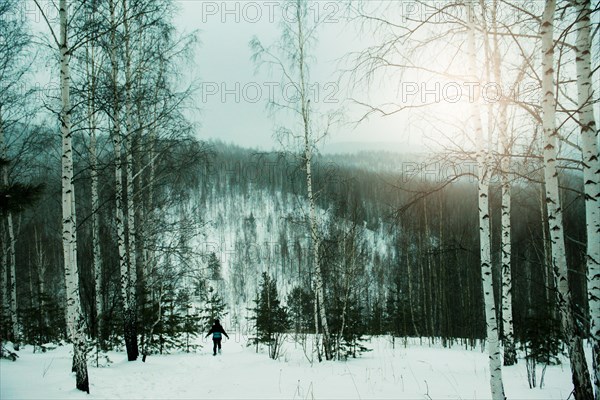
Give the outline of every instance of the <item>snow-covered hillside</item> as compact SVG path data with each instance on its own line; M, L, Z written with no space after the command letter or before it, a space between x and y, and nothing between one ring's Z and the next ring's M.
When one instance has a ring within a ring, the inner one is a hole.
M283 301L295 286L310 285L312 246L307 218L309 207L302 187L295 191L289 187L297 183L299 173L289 161L282 161L271 155L265 159L245 151L240 154L249 159L242 161L221 154L203 178L205 182L198 186L198 192L190 198L190 208L197 210L197 218L202 221L201 234L196 237L192 245L203 257L205 268L209 253L215 253L220 263L222 280L209 283L218 289L229 304L230 322L244 325L248 307L252 307L259 285L260 274L265 271L277 281L279 292ZM365 254L364 267L370 277L374 268L382 268L382 263L395 257L395 249L386 233L390 225L379 223L377 231L367 228L365 221L354 221L359 227ZM324 239L333 235L329 228L350 230L353 222L344 217L334 216L336 204L332 199L326 199L317 210L320 231ZM379 297L378 286L369 287L372 296ZM324 169L333 168L330 164L320 172L325 175Z

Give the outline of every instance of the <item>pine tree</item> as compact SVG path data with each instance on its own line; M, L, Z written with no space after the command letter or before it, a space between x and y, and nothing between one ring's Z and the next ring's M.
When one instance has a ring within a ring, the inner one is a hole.
M202 321L204 317L192 307L192 297L189 291L184 289L178 290L173 287L169 287L161 302L161 307L164 311L161 315L161 319L153 333L158 336L158 344L153 338L149 338L150 342L149 347L161 354L174 350L184 350L188 352L196 349L196 345L192 345L192 340L199 335L203 326ZM154 311L154 315L159 314Z
M289 327L289 319L287 309L280 304L277 291L276 282L265 272L263 272L258 295L255 301L256 307L251 310L255 313L253 318L257 334L253 342L254 344L263 343L268 345L270 358L275 359L279 357L281 347L285 333Z
M220 280L222 279L221 270L221 265L220 261L214 252L211 252L208 258L208 269L209 279L214 280Z
M213 322L217 319L221 320L229 313L225 310L227 306L222 298L216 293L212 287L209 287L206 296L204 309L202 318L202 322L203 326L210 327Z
M338 342L336 346L338 359L346 359L350 357L355 358L362 353L370 350L362 344L365 340L364 335L367 330L367 320L363 314L364 309L356 295L353 295L349 297L344 314L343 328L336 340ZM332 319L332 327L342 322ZM333 310L342 307L341 301L338 307L333 307ZM343 310L339 310L337 314L341 315Z
M295 333L307 333L314 330L313 316L314 304L314 300L310 293L299 286L292 289L287 298L288 310L291 325L293 328Z

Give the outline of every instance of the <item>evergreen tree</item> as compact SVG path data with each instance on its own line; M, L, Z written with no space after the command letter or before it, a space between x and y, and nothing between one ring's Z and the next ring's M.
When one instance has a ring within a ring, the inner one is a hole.
M40 197L44 186L40 184L25 184L17 182L6 184L0 181L0 212L4 213L11 212L17 212L22 211L28 207L32 206ZM10 162L6 159L0 158L0 169L9 167Z
M372 305L372 309L370 315L369 333L373 335L380 335L384 333L385 329L384 324L385 326L384 315L384 308L382 304L378 301L377 301Z
M194 309L191 301L192 297L187 289L177 290L170 288L168 294L164 296L161 307L164 311L161 315L161 320L157 325L153 334L158 336L158 343L154 338L150 338L150 348L155 351L161 354L174 350L184 350L188 352L197 348L192 342L200 333L202 325L202 316ZM155 315L159 313L155 310Z
M289 327L289 319L287 309L280 305L280 301L278 297L276 282L265 272L263 272L258 295L255 301L256 307L252 309L254 316L250 319L254 320L257 335L253 342L254 344L263 343L268 345L270 358L274 359L278 358L285 333Z
M221 265L220 261L214 252L211 252L208 258L208 267L209 279L212 280L220 280L222 279L221 270Z
M366 320L363 316L363 308L359 303L358 299L355 299L349 303L346 319L346 326L342 338L342 342L340 348L342 352L342 356L346 358L350 357L355 358L361 353L371 351L362 344L365 340L364 335L367 330Z
M288 310L291 325L293 328L295 333L308 333L314 331L314 317L313 313L314 307L314 299L309 292L305 290L301 287L297 286L290 292L287 298Z
M369 319L364 314L364 308L355 294L351 294L345 306L343 302L339 300L334 302L331 308L334 314L331 325L337 333L334 339L336 352L338 359L346 359L349 357L355 358L363 352L371 351L362 344L365 340L363 335L367 333Z
M206 296L205 303L202 320L203 320L203 326L210 327L216 319L221 320L229 313L225 310L227 306L221 297L216 293L212 287L208 287L208 292Z
M383 325L384 332L396 336L408 335L406 324L406 309L405 302L402 296L402 292L400 286L400 282L397 281L392 289L387 294L383 319L384 320Z
M63 327L65 326L65 311L56 298L47 294L39 294L37 300L28 307L23 310L21 322L23 329L23 338L26 342L41 348L43 352L42 344L54 341L58 342L65 334Z

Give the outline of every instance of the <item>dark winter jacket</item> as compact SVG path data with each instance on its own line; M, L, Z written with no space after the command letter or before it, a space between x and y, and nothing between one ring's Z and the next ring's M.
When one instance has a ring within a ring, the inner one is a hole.
M221 339L221 335L225 335L229 340L229 337L222 326L223 325L218 324L214 324L211 328L206 336L207 337L211 334L213 335L213 339Z

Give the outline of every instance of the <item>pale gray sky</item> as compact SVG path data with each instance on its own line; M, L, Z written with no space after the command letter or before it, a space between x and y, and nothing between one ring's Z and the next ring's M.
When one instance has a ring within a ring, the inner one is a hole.
M249 43L255 34L266 47L277 41L281 36L280 21L291 16L284 0L176 0L180 11L173 22L181 32L199 31L199 42L188 75L200 84L194 100L201 112L190 116L198 125L198 138L203 139L218 139L244 146L266 149L279 148L273 136L276 125L290 125L290 115L280 114L274 117L265 109L272 92L279 96L287 89L282 87L277 74L270 75L266 69L256 72ZM318 93L320 111L344 108L346 124L333 127L326 142L331 150L338 143L356 142L373 144L380 143L383 148L410 151L419 149L455 129L439 121L438 117L445 115L457 121L458 127L467 114L464 89L454 82L445 83L438 77L415 75L408 73L381 76L368 87L361 86L351 91L347 80L338 82L340 70L350 66L339 61L347 54L363 50L369 45L381 41L381 37L374 39L372 31L368 27L361 31L358 25L347 22L341 0L315 0L308 3L311 16L323 20L317 33L318 41L313 50L314 60L311 64L313 86ZM358 126L350 123L359 119L367 110L348 101L349 96L376 106L388 103L430 102L441 95L451 97L455 87L462 91L461 103L442 99L433 107L408 110L393 116L382 117L376 113ZM422 20L429 11L412 8L418 3L410 1L382 0L363 2L369 14L377 12L398 22L405 16ZM23 11L33 30L43 36L48 35L48 28L32 0L23 0ZM36 64L40 71L36 78L43 88L49 80L59 78L47 72L55 69L54 60L46 57L47 66ZM56 20L57 12L52 0L40 1L51 21ZM443 65L450 61L441 54L435 54L431 58ZM451 46L440 49L451 54L456 50ZM391 4L390 11L384 8Z
M186 31L200 30L200 40L195 61L197 66L196 76L201 82L202 93L198 95L198 104L203 111L196 119L201 125L199 136L204 139L217 138L246 146L257 146L268 149L277 145L273 138L275 122L266 109L267 100L273 91L283 91L276 74L270 75L265 68L256 73L255 65L251 59L252 53L248 43L255 34L265 46L276 42L281 34L279 22L288 15L282 1L219 1L179 0L180 14L176 22L177 26ZM326 20L320 25L317 43L313 51L315 62L311 65L312 77L324 107L328 108L346 106L347 85L338 83L339 60L350 51L358 51L368 43L368 38L360 37L356 29L344 19L344 11L338 1L313 1L310 6L311 12ZM405 142L409 139L405 131L406 117L383 118L375 116L355 129L349 125L338 126L332 130L328 143L356 141ZM355 108L346 112L346 119L352 121L360 116ZM375 89L388 91L393 89L384 87ZM283 119L276 123L286 123Z

